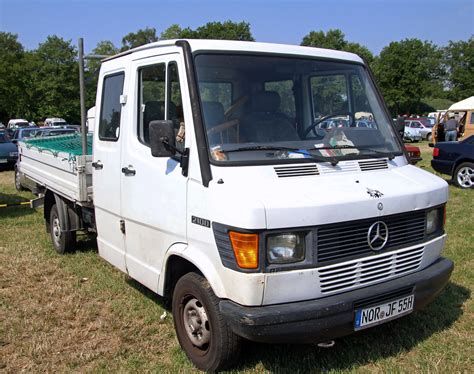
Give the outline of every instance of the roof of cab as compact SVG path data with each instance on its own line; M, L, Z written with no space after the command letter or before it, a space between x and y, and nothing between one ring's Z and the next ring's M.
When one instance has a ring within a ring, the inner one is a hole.
M178 39L172 40L160 41L144 45L118 54L102 60L104 62L141 51L162 47L167 47L175 45L178 40L186 40L190 45L192 51L228 51L243 52L270 53L316 57L342 60L363 63L363 60L357 55L349 52L327 49L282 44L239 41L214 40L190 39Z

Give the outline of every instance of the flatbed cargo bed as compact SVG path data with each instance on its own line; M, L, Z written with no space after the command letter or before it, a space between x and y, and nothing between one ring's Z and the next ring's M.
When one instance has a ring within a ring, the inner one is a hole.
M88 205L92 203L92 135L88 135L88 155L82 155L81 140L80 134L74 134L72 135L65 135L46 138L29 139L19 143L19 159L18 170L27 178L33 181L38 185L54 192L72 201L81 205Z

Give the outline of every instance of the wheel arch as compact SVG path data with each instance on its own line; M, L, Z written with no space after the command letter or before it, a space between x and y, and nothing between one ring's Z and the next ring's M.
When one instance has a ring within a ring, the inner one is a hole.
M451 173L451 174L453 178L457 177L455 175L456 170L461 164L466 162L473 163L474 163L474 160L467 157L462 157L458 159L457 159L453 165L453 167Z
M158 294L170 299L173 293L174 287L179 279L184 275L190 272L197 272L206 278L217 297L223 297L225 293L224 286L219 278L216 267L206 256L200 255L196 258L192 258L188 255L187 246L183 242L172 246L167 252L162 271L163 276L160 276L158 287Z

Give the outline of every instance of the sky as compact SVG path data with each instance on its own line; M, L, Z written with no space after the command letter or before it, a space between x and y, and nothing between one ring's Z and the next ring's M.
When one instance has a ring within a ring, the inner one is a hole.
M303 37L310 32L338 28L344 32L348 41L357 42L369 48L376 55L392 41L397 41L407 38L415 38L431 41L440 46L446 45L449 41L466 40L474 34L474 0L293 0L219 0L153 0L0 0L0 30L18 34L19 40L27 49L34 49L50 35L55 34L76 44L79 37L84 38L86 52L90 52L100 40L109 40L119 47L124 35L144 27L155 27L158 35L172 24L178 24L183 28L188 27L195 28L211 21L244 21L250 23L252 34L257 41L264 42L294 44L299 45Z

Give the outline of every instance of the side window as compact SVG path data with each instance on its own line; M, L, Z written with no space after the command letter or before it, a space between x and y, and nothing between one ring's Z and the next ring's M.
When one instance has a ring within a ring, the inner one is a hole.
M354 106L354 111L355 113L359 112L368 113L370 117L372 113L368 100L367 95L362 84L360 77L357 75L351 75L352 94L353 98Z
M178 69L176 62L172 62L168 64L168 90L167 113L166 120L172 120L174 124L176 137L176 147L182 151L184 148L184 135L185 137L184 118L181 91L180 87Z
M149 143L149 125L152 120L165 120L165 99L166 65L163 63L140 68L138 72L139 76L139 91L138 98L139 102L138 121L138 137L141 142L148 145Z
M228 82L200 82L199 86L200 92L201 97L203 102L218 102L222 104L224 110L227 110L231 105L233 101L232 88L232 83Z
M345 75L339 74L335 75L314 76L310 78L310 85L313 102L313 111L315 119L331 114L348 112L349 107Z
M290 118L295 119L296 115L295 104L295 98L293 88L293 80L285 80L283 81L265 82L264 87L265 91L273 91L278 93L281 99L279 111L285 114Z
M120 97L123 93L124 73L120 73L104 77L103 87L99 125L99 139L106 141L115 141L119 138L120 124L121 110Z

